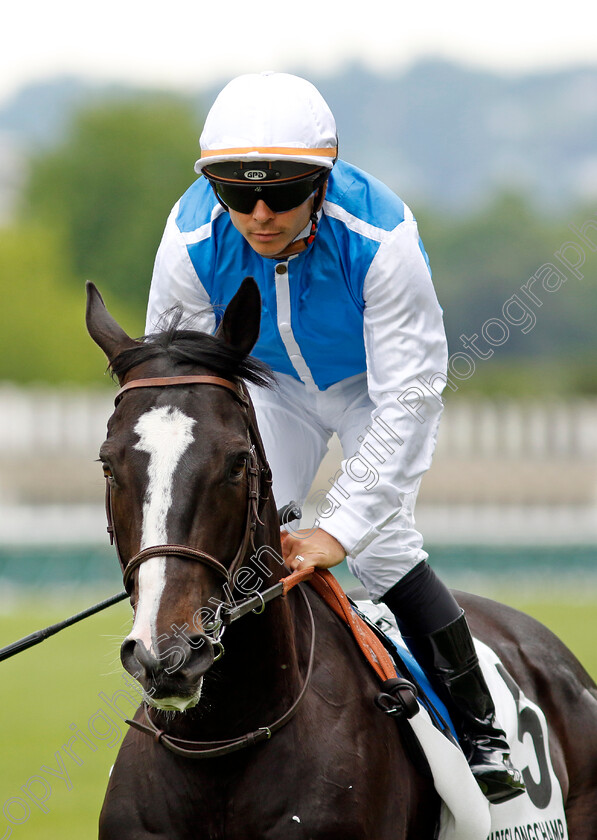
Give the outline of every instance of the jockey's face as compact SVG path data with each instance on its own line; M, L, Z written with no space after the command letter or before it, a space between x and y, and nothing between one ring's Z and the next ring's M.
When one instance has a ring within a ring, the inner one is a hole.
M262 199L257 201L251 212L244 214L229 208L230 217L233 224L255 251L262 256L272 258L284 251L287 247L309 224L315 196L310 196L304 203L286 212L276 213L269 208Z

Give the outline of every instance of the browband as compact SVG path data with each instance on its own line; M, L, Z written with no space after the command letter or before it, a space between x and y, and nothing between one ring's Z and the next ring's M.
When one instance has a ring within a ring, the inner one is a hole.
M114 402L116 406L123 395L128 391L136 388L155 387L161 387L181 385L202 384L210 384L226 388L232 392L239 400L244 403L245 399L240 390L233 382L223 378L211 375L188 375L184 376L147 378L132 380L121 387L115 396Z

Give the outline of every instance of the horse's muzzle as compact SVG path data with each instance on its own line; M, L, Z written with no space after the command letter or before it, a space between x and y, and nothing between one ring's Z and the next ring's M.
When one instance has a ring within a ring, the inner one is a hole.
M202 633L182 637L162 637L158 638L158 650L148 650L144 642L130 637L125 639L121 647L121 660L124 667L143 687L146 697L153 706L182 710L196 704L200 693L202 678L214 662L214 646L210 638Z

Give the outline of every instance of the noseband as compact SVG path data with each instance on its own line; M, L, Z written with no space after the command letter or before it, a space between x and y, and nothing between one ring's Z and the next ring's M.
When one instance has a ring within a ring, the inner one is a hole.
M244 533L234 559L228 568L210 554L188 546L171 544L151 546L141 550L125 563L121 557L113 521L110 482L106 480L106 509L110 539L116 550L122 568L125 587L130 595L131 579L134 571L150 558L168 556L199 562L218 573L230 585L236 570L243 562L249 547L255 552L254 540L257 523L263 524L260 517L263 508L269 497L272 481L271 473L258 429L253 407L243 385L212 375L191 375L185 376L131 380L116 393L115 406L119 403L125 393L137 388L206 384L222 387L230 391L240 405L246 420L250 446L247 512ZM307 595L299 589L305 604L311 628L311 638L308 665L302 688L289 709L270 725L244 735L216 742L189 741L168 735L154 724L145 703L145 724L135 720L126 720L130 726L152 737L171 751L184 757L197 759L223 756L268 739L294 717L308 690L314 665L315 639L315 627L313 614ZM264 592L248 598L241 604L220 615L218 643L223 627L251 611L262 611L266 602L285 595L294 586L311 575L314 569L307 569L283 579Z
M107 530L123 570L123 579L126 590L130 593L132 575L144 562L156 556L171 557L198 562L213 570L230 585L235 572L242 563L250 546L255 550L254 539L257 523L263 524L260 517L264 505L269 497L272 479L251 403L243 385L214 375L186 375L132 380L121 387L114 398L116 407L124 395L134 389L155 387L159 388L206 384L224 388L231 392L240 405L246 420L250 445L250 457L247 469L248 479L248 491L247 510L244 533L232 563L228 567L207 552L184 545L170 544L151 546L141 550L127 561L121 557L113 518L110 479L106 477L106 514L108 523Z

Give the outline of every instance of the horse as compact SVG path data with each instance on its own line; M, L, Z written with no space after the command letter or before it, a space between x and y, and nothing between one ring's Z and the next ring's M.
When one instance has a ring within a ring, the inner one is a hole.
M121 662L143 689L144 697L125 736L110 777L99 821L99 840L281 840L300 838L359 840L433 840L441 804L429 775L412 760L402 727L373 705L380 686L343 624L307 583L284 591L288 571L283 564L278 512L270 490L271 478L246 383L268 385L268 369L250 355L259 333L261 305L257 284L247 277L227 307L214 336L187 330L176 318L160 333L137 342L111 317L95 285L87 283L86 328L105 354L120 388L99 457L106 477L106 506L109 524L133 610L133 626L121 646ZM597 687L573 655L551 632L530 617L498 603L466 593L456 593L476 637L491 647L524 694L543 708L548 722L552 763L562 789L570 839L597 839Z

